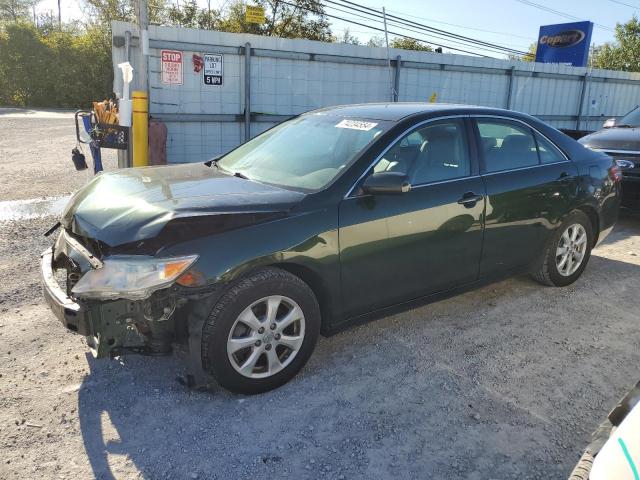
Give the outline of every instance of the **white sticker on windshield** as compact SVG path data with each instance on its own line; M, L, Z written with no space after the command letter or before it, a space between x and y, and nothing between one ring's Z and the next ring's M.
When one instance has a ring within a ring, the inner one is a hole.
M335 126L337 128L344 128L357 130L368 131L375 127L378 123L364 121L344 119Z

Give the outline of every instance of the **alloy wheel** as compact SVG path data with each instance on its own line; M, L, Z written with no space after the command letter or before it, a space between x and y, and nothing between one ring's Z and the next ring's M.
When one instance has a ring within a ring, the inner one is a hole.
M295 301L285 296L272 295L258 300L242 311L235 321L230 331L227 343L227 352L230 363L237 372L246 377L254 379L269 377L279 372L288 366L299 352L304 340L305 328L305 319L303 311Z
M567 277L572 275L578 270L582 263L587 250L587 243L588 237L585 229L581 224L577 223L571 225L565 230L560 239L556 252L556 265L559 273L563 276Z

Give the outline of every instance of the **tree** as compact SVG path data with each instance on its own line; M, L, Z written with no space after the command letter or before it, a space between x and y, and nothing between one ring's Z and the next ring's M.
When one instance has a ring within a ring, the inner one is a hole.
M537 48L538 42L534 42L530 44L527 54L521 55L515 55L511 54L507 57L511 60L514 60L528 62L535 62Z
M397 37L392 39L389 46L393 48L408 50L425 51L433 51L432 47L412 38L402 37Z
M407 50L426 51L433 51L432 47L423 43L423 42L407 37L395 37L390 40L389 45L390 48L394 48ZM371 37L367 44L370 47L385 47L386 45L385 38L379 34L375 36Z
M211 30L219 28L220 20L220 11L213 9L200 8L195 0L188 0L180 5L171 5L167 11L167 22L172 25L190 28L208 29Z
M629 71L640 71L640 22L635 15L625 24L617 24L615 31L615 41L595 48L592 55L592 65L596 68Z
M385 40L383 36L379 35L374 35L376 36L372 36L366 44L367 46L372 47L384 47L385 45Z
M16 22L19 20L24 20L29 18L31 8L39 2L35 0L0 0L0 21Z
M236 0L221 13L221 19L218 28L223 31L241 33L250 33L268 36L275 36L285 38L303 38L312 40L329 41L333 39L329 26L328 20L324 13L324 9L319 0L256 0L255 3L264 8L266 20L263 25L246 22L244 5L241 1Z
M93 18L93 25L102 27L110 30L111 21L117 20L122 21L135 22L135 16L137 0L83 0ZM154 0L149 5L149 22L152 24L163 24L166 20L166 0Z
M356 45L360 45L360 43L359 39L350 32L349 28L345 28L341 36L335 38L335 41L339 43L349 44Z

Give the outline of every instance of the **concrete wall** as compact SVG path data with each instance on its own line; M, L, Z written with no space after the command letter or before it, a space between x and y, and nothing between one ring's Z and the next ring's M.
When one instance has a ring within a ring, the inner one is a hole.
M149 70L150 115L166 122L169 130L168 151L170 162L199 161L227 151L245 139L245 44L250 43L250 131L253 136L290 116L319 107L350 103L390 101L391 91L386 49L344 44L338 44L189 29L151 26L149 32L150 43ZM471 104L514 109L535 115L559 128L596 130L606 118L623 115L640 102L640 74L544 64L391 49L392 66L391 80L397 82L397 101L427 101L435 92L438 102ZM202 73L194 73L192 58L193 53L220 53L224 55L224 78L222 87L203 85ZM162 85L160 75L160 52L163 48L183 51L184 85ZM123 37L128 30L136 37L138 29L131 23L113 22L113 35ZM124 47L113 47L114 66L126 58ZM137 71L138 46L135 37L129 55ZM116 69L114 92L121 94L121 80Z

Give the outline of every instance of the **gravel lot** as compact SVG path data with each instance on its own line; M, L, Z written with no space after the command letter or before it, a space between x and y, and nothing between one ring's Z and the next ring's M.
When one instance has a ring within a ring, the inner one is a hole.
M403 479L479 479L566 478L597 425L624 392L639 379L640 216L624 215L609 240L595 251L586 272L576 284L564 289L545 288L524 277L505 281L457 297L382 319L321 340L308 366L291 383L276 391L256 397L242 397L218 390L206 393L188 391L175 380L186 364L181 356L154 358L129 356L108 362L91 358L82 338L66 332L42 303L38 275L39 253L51 243L41 234L56 221L53 216L0 222L0 478L111 478L232 479L252 478ZM0 111L0 201L69 194L89 177L72 169L69 152L75 143L71 115L63 113L25 113Z

